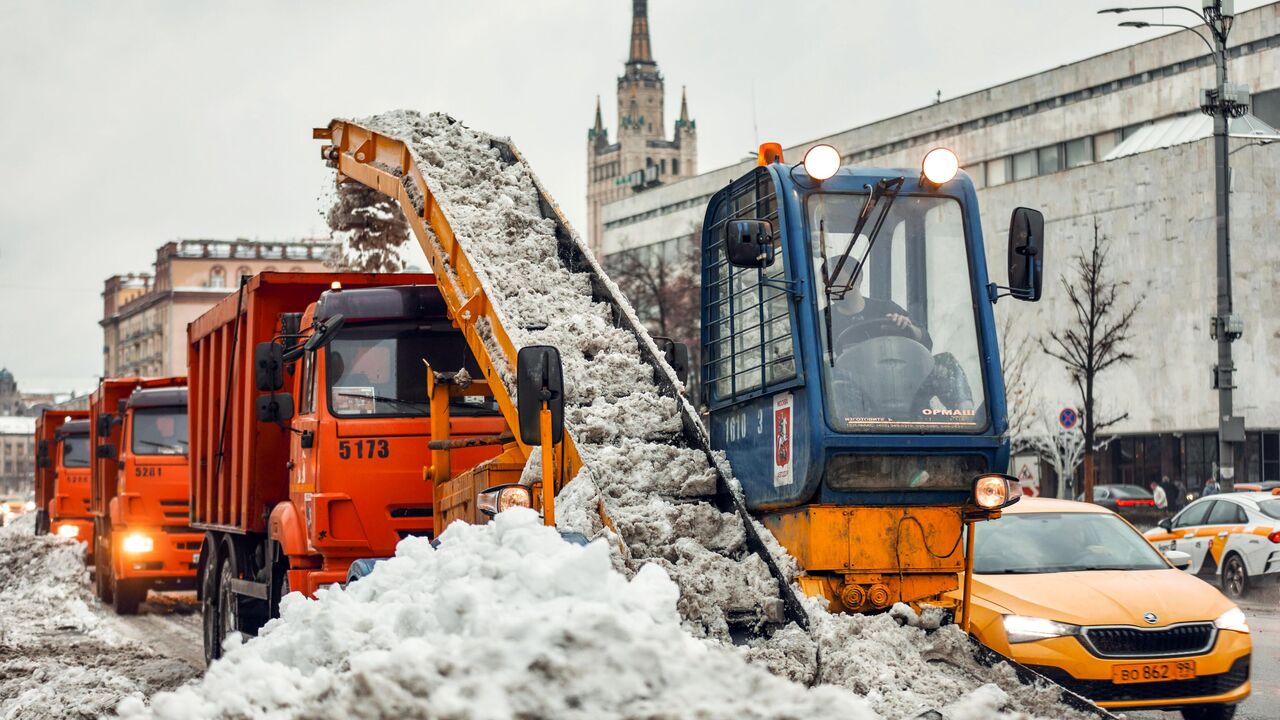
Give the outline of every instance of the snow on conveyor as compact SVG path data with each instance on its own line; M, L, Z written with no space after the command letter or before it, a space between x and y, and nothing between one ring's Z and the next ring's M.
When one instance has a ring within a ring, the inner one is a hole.
M111 711L122 698L147 696L159 690L174 687L197 673L191 667L124 639L90 591L82 544L52 536L33 536L34 514L28 514L0 530L0 718L6 720L89 719Z

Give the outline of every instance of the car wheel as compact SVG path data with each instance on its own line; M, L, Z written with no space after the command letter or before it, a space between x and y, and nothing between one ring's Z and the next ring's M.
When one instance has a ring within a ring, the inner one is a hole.
M1248 584L1248 572L1242 559L1236 553L1228 556L1223 565L1221 576L1221 586L1225 594L1234 599L1241 598L1247 590Z
M1184 708L1180 711L1185 720L1230 720L1235 716L1237 705L1215 704L1207 704Z

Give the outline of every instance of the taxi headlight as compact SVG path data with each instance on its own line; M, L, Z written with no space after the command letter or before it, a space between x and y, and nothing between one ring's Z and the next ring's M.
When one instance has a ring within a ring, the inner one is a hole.
M1043 618L1012 615L1007 615L1002 618L1008 641L1012 643L1020 643L1029 642L1056 637L1078 635L1080 631L1080 626L1058 622Z
M135 533L126 536L123 542L123 552L131 554L137 554L151 552L154 548L154 540L149 536Z
M66 538L75 538L79 536L80 529L77 525L65 524L58 527L56 534L61 537Z
M1221 630L1227 630L1245 633L1249 633L1250 631L1245 613L1237 607L1227 611L1214 620L1215 627Z
M986 474L974 478L972 497L974 504L983 509L992 510L1010 505L1017 501L1021 495L1020 485L1017 479L1011 476L1000 474Z

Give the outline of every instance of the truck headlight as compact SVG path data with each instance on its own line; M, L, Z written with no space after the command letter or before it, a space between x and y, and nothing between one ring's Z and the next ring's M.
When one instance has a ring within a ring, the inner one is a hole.
M138 533L135 533L125 536L122 547L125 553L134 554L138 554L151 552L154 548L154 540L149 536Z
M1214 620L1215 627L1221 630L1227 630L1244 633L1249 633L1250 631L1245 613L1237 607L1227 611Z
M531 496L529 488L518 484L510 484L508 485L496 486L478 494L477 499L477 508L483 513L491 517L502 511L515 507L532 508Z
M940 186L952 180L956 175L959 168L958 159L954 152L946 148L940 148L931 149L926 155L922 164L922 175L930 183L936 186Z
M1012 643L1020 643L1029 642L1056 637L1079 635L1080 627L1075 625L1053 621L1049 619L1014 615L1007 615L1002 618L1008 641Z
M59 537L68 538L78 538L80 530L78 526L70 524L65 524L58 527L56 533Z
M998 509L1012 504L1018 500L1021 496L1020 482L1012 476L1000 474L985 474L975 478L973 482L973 493L972 497L974 504L981 508L988 510Z

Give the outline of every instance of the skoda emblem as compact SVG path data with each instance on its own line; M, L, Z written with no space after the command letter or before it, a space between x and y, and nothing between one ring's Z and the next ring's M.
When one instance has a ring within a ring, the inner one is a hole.
M1154 624L1158 621L1158 617L1153 612L1148 612L1143 615L1143 619L1149 624Z

